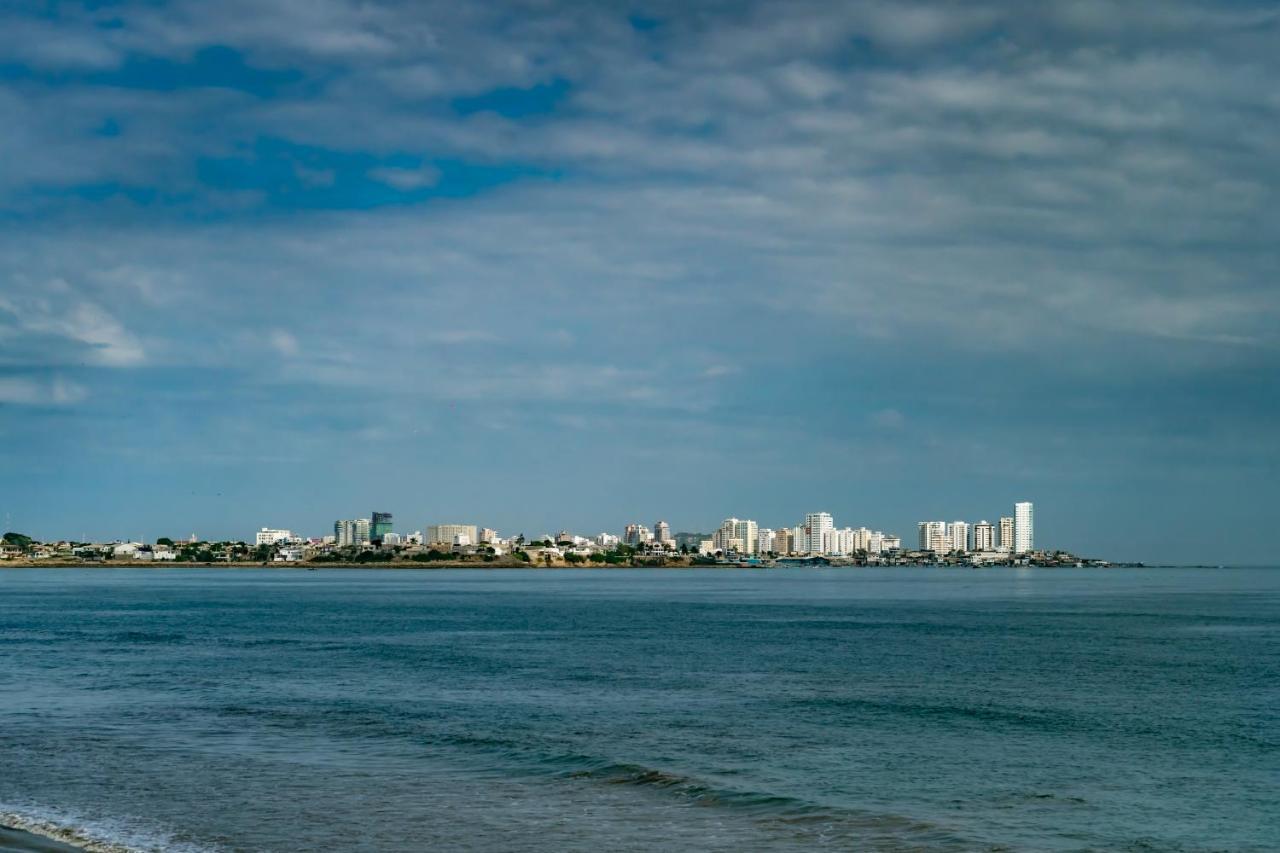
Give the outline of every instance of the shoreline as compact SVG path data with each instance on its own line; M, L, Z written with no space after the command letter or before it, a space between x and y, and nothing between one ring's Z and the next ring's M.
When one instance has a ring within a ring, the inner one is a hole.
M547 571L552 570L605 571L633 569L655 570L728 569L788 571L796 566L746 566L733 563L693 563L683 562L626 564L595 564L496 562L453 561L445 560L424 563L409 561L371 562L197 562L151 561L72 562L47 560L27 561L0 561L0 569L145 569L168 570L193 569L223 569L230 570L259 569L303 571L337 569L351 569L429 571L459 569L483 571L501 570ZM982 565L930 563L886 564L846 564L834 563L815 567L853 570L858 569L945 569L966 570L1011 569L1055 570L1066 569L1090 569L1102 571L1117 569L1206 569L1251 568L1250 566L1130 563L1117 563L1105 566L1045 565L1019 565L997 564Z
M17 815L4 815L0 820L0 853L128 853L129 849L123 846L95 841L74 830L40 822L17 819Z

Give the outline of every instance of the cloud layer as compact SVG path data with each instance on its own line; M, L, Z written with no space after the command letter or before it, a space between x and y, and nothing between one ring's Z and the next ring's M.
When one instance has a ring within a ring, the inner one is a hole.
M294 526L315 528L351 500L393 502L407 513L488 513L497 525L618 526L630 514L704 527L729 512L780 525L821 503L849 522L904 529L919 516L997 516L1015 497L1034 496L1064 544L1141 556L1182 552L1159 537L1171 518L1230 525L1238 559L1261 554L1237 495L1273 499L1279 333L1277 14L1270 4L981 3L511 4L462 9L451 3L270 2L19 6L0 14L0 161L0 254L0 403L14 460L78 459L141 471L160 463L235 470L239 510L191 499L181 512L249 529L287 511ZM542 510L471 486L515 471L559 483ZM301 470L286 502L258 498L267 461ZM125 480L138 514L158 512L141 473ZM51 485L43 497L49 518L70 514ZM1074 502L1101 489L1115 495L1095 511ZM29 490L20 464L6 485Z

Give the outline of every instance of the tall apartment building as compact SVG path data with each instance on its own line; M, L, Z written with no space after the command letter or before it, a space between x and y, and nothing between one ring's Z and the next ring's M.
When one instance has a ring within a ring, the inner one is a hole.
M665 544L673 541L671 530L669 524L664 520L660 520L655 524L654 531L654 541Z
M365 519L355 519L354 523L355 527L354 531L353 544L358 547L362 547L371 543L372 539L372 523L371 519L363 518Z
M724 520L719 528L713 536L713 545L717 550L728 551L735 551L741 553L757 553L759 533L758 524L753 520L745 520L731 517Z
M795 552L795 541L791 528L780 528L774 532L773 550L779 554L788 554Z
M989 522L983 520L973 526L973 546L974 550L980 552L991 551L995 550L994 528Z
M1015 525L1013 517L1002 517L998 520L999 532L998 550L1009 553L1013 552L1014 548L1014 537Z
M355 520L337 520L334 525L334 537L335 545L339 547L346 547L355 544Z
M834 528L833 516L826 512L807 513L805 518L803 547L806 552L812 554L820 554L824 553L830 531Z
M945 554L951 550L950 540L947 534L947 524L942 521L923 521L918 523L918 549L924 551L932 551L939 554Z
M1034 510L1032 502L1026 501L1015 503L1014 530L1014 552L1020 554L1034 551Z
M648 527L642 524L628 524L624 531L623 542L628 545L637 546L654 540L654 536Z
M443 544L451 546L458 544L470 545L479 543L477 525L455 524L438 524L436 525L427 525L425 539L428 544Z
M967 552L969 549L969 534L970 526L967 522L961 521L956 521L948 525L947 531L951 551Z
M757 539L756 553L763 554L774 552L776 539L774 531L768 528L759 528Z

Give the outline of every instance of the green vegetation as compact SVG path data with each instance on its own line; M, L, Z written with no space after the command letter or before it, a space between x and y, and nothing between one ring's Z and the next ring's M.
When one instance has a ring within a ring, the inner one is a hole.
M3 543L18 549L24 552L30 550L34 540L27 535L14 532L6 532L3 536Z
M161 537L156 540L156 545L161 545L171 547L173 547L175 543L171 538L167 537Z

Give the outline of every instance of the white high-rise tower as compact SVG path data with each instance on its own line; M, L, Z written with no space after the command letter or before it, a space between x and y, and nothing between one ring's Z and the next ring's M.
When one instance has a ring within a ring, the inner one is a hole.
M805 539L804 548L808 554L822 554L826 551L824 547L827 536L833 528L833 518L830 513L823 512L807 513L803 530Z
M1032 501L1015 503L1014 528L1014 551L1019 554L1026 553L1034 550L1034 511Z

